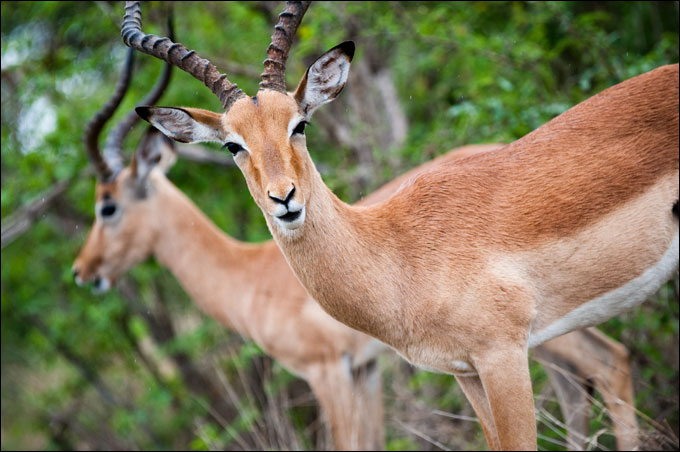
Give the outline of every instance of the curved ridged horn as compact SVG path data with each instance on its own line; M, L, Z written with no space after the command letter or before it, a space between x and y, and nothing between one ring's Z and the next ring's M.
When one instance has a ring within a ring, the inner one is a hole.
M128 52L124 67L113 94L107 103L95 114L86 127L85 132L83 137L85 149L98 175L100 181L105 182L110 180L115 174L116 168L112 168L109 163L103 157L100 151L98 143L99 136L106 122L110 119L117 108L120 104L129 86L132 72L134 57L134 52L131 48Z
M124 141L128 134L141 118L133 109L115 127L108 136L104 148L104 158L109 162L115 161L119 162L121 169L123 165L123 158L122 154ZM145 106L154 105L163 94L169 83L171 76L173 65L169 63L166 63L156 83L152 89L138 104ZM170 39L175 39L172 15L168 19L168 32Z
M260 89L270 89L286 93L285 74L285 66L289 51L297 29L311 2L309 1L288 1L284 10L279 16L279 21L275 28L270 45L267 50L268 57L264 62L264 71L261 75Z
M194 50L189 50L181 44L177 43L166 37L160 37L143 33L141 29L141 13L139 1L127 1L125 7L126 11L122 25L121 34L126 45L139 51L156 57L174 65L189 73L202 82L220 99L224 109L228 111L235 101L246 94L235 85L228 80L226 74L221 74L209 60L201 58Z

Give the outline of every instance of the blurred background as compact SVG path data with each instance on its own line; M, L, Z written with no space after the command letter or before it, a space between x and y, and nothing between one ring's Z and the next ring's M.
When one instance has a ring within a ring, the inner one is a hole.
M310 449L331 447L308 387L246 341L198 311L170 273L151 260L131 270L112 292L99 296L74 284L70 268L93 220L94 182L81 141L85 124L110 96L126 53L118 27L123 15L123 2L2 2L2 197L1 449ZM678 63L678 2L407 2L317 2L307 11L288 61L288 85L291 90L314 58L343 40L353 39L358 46L348 85L337 101L318 110L307 130L308 147L328 186L346 202L353 202L395 176L454 147L472 143L509 142L524 135L575 104L612 85L667 63ZM599 327L629 347L633 364L637 407L646 447L678 448L678 276L646 304ZM385 396L386 446L392 450L485 449L486 443L472 411L452 377L417 370L391 354L380 359ZM174 3L176 39L208 58L250 95L256 92L265 53L281 2ZM262 214L253 202L239 170L227 164L180 161L167 176L222 229L240 240L262 241L270 239ZM532 364L541 449L564 449L564 431L555 397L541 366ZM222 111L218 101L201 83L177 69L160 105L181 105ZM131 89L110 125L121 119L152 86L163 64L139 53ZM615 448L612 425L595 392L589 448L605 450ZM164 35L168 4L148 1L143 7L145 31ZM232 417L215 419L213 389L234 408ZM131 155L144 128L139 125L126 142Z

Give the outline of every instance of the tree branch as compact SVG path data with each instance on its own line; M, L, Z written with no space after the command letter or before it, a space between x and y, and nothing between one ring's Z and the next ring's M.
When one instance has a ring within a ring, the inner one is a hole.
M187 353L180 351L174 351L168 354L179 370L187 386L192 393L206 398L209 402L210 414L222 428L236 418L238 414L233 406L228 403L218 384L206 373L201 370ZM145 321L156 344L161 346L173 341L176 337L175 329L169 314L160 298L158 284L152 283L154 302L154 309L150 310L141 304L137 288L129 279L122 279L118 285L118 290L126 298L133 313L141 316Z
M50 208L53 202L59 198L67 189L70 185L72 178L70 178L57 183L39 195L32 201L9 215L2 221L1 230L1 248L3 249L30 228L39 217Z
M67 344L58 338L51 334L49 330L39 317L29 314L26 318L26 322L30 324L44 336L61 356L77 369L82 378L90 384L107 404L115 407L120 406L125 406L118 399L113 392L104 382L101 378L96 368L90 366L86 359L81 357Z

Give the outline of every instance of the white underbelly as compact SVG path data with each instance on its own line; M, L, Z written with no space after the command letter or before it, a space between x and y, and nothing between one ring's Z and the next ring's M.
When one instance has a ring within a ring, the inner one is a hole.
M644 271L640 276L617 288L581 305L539 331L531 331L529 338L529 347L534 347L556 337L574 330L599 324L642 303L659 289L661 285L670 279L678 267L679 253L679 237L677 231L671 244L661 259L653 266Z

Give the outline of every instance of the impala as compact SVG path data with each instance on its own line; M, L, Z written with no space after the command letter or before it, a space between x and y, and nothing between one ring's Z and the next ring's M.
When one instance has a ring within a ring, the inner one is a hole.
M80 285L93 280L96 290L107 290L117 277L139 261L163 248L147 241L154 237L165 242L177 239L189 249L188 256L201 264L197 268L199 272L219 283L210 282L218 296L208 297L201 290L203 279L177 265L179 257L173 252L165 252L163 260L182 282L202 309L224 325L231 327L237 318L243 327L239 331L253 338L288 368L301 375L314 375L315 362L319 373L336 378L336 382L320 380L311 384L331 422L340 447L380 447L382 434L379 380L375 374L338 374L337 369L351 364L353 355L344 353L343 348L351 349L352 334L312 304L273 242L249 246L228 237L219 231L162 174L175 159L173 144L156 132L148 131L129 169L122 169L122 143L138 117L133 113L115 127L107 140L108 159L100 157L97 145L99 133L121 100L130 78L131 65L128 61L114 98L87 128L86 148L98 172L96 220L88 239L74 265L76 280ZM588 428L586 390L581 386L588 380L593 381L602 394L613 419L620 449L631 449L636 445L637 427L633 406L632 383L626 348L593 329L574 332L538 347L542 358L574 373L573 379L567 378L557 370L547 367L569 429L568 444L575 449L584 449ZM501 145L477 145L457 149L388 183L359 203L373 204L386 199L411 177L447 161L499 148ZM171 65L166 66L160 81L143 102L154 104L168 84ZM190 221L204 233L209 247L195 245L195 239L189 229L165 226ZM373 430L366 439L345 441L359 425L345 425L351 420L365 422ZM328 385L340 388L339 396L349 397L350 403L340 411L340 403ZM352 389L372 404L367 408L359 405L360 398L350 396L348 379L353 381ZM375 389L369 392L364 379L372 376ZM583 349L594 349L597 354L578 356ZM269 274L271 281L261 281L258 274ZM323 332L314 328L327 325L331 327ZM359 415L350 419L347 414L356 410ZM320 357L326 357L330 363L318 363ZM318 319L310 324L310 316Z
M454 374L479 417L490 447L497 449L535 449L536 430L531 383L528 368L528 349L573 330L597 324L644 301L677 271L678 260L678 65L668 65L626 81L581 103L526 136L498 150L468 157L454 164L443 164L412 179L390 198L373 206L350 206L340 201L324 184L306 149L304 127L316 108L334 99L344 87L354 50L353 42L344 42L325 53L310 66L294 92L286 93L284 77L285 63L293 36L309 3L289 1L274 31L258 95L249 98L206 60L169 39L143 34L139 2L127 2L121 35L128 46L168 61L202 80L219 98L226 112L218 114L196 109L138 108L138 113L170 137L182 142L217 141L230 149L275 239L299 280L328 313L343 323L378 338L421 367Z

